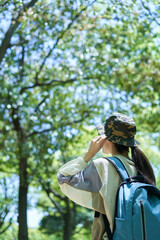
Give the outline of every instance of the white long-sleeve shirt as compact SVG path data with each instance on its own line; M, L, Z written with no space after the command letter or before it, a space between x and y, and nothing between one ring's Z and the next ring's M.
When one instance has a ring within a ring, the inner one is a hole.
M93 161L89 164L86 163L82 157L78 157L78 158L68 162L59 169L58 176L60 187L63 193L67 196L73 201L80 205L94 210L100 213L100 217L95 217L92 228L92 240L101 240L108 239L106 234L102 216L102 213L106 215L110 224L111 231L113 231L115 210L116 194L121 181L120 177L114 167L107 159L103 158L99 158ZM131 176L135 176L137 173L133 161L126 158L121 155L113 155L120 159L124 165L130 177Z

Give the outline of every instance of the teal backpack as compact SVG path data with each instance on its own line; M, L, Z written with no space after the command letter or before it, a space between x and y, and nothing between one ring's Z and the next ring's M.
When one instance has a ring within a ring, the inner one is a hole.
M142 178L142 176L130 177L129 176L123 164L119 159L114 157L109 157L111 158L107 158L113 165L122 179L122 182L117 193L116 208L115 219L114 230L113 234L111 233L108 221L105 215L103 215L105 225L107 234L109 240L160 240L160 191L154 185L146 184Z

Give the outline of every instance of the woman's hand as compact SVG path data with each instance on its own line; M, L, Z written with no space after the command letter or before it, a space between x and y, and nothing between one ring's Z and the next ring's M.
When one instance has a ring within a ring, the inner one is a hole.
M102 148L105 141L107 137L106 135L101 135L103 136L97 136L93 138L89 146L89 149L88 150L83 157L83 159L87 162L88 162L95 156L97 152L99 152L101 148Z

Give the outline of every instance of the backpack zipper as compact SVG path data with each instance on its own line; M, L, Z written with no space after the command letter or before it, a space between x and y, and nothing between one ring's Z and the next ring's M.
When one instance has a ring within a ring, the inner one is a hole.
M144 209L144 205L142 200L140 200L140 205L141 213L142 227L143 236L143 240L146 240L146 235L145 222L145 218Z

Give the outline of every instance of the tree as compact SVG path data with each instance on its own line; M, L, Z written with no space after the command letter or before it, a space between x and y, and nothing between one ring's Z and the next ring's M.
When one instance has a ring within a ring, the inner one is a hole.
M15 161L18 166L18 170L20 179L19 190L19 205L18 209L19 215L18 219L19 225L19 239L28 239L27 220L27 196L29 183L32 179L32 173L28 174L30 172L29 168L33 169L33 164L29 165L30 160L34 154L39 153L39 146L35 150L34 145L40 134L43 135L43 142L45 139L45 150L49 149L47 143L51 145L52 137L47 133L55 132L59 129L64 131L69 127L75 124L80 124L84 117L88 117L92 111L83 100L79 103L77 98L73 103L74 107L70 107L68 98L71 94L66 89L62 90L62 88L77 81L75 77L64 79L63 72L60 80L58 75L56 80L52 76L54 68L48 69L46 62L56 48L58 44L65 34L72 26L82 13L87 9L88 5L82 5L75 9L69 9L67 4L62 1L58 1L55 5L43 0L43 4L37 3L35 6L36 0L25 4L14 1L11 3L3 2L4 8L3 13L7 20L10 6L13 10L9 30L5 33L0 47L1 51L1 97L2 137L1 141L3 146L3 139L7 132L7 139L9 147L14 146ZM58 111L61 107L64 100L66 103L66 110L69 120L66 119L65 110L61 113ZM82 111L69 118L71 111L73 115L75 105ZM35 52L41 56L38 66L35 62ZM45 45L48 36L56 39L50 41L51 47ZM13 158L11 160L7 152L8 160L8 165L14 165ZM57 15L53 18L55 11L61 11L59 19ZM49 35L48 31L47 22L49 22L51 31ZM55 106L53 102L58 97L58 104ZM35 25L39 24L39 19L43 23L38 27ZM28 65L28 58L34 65ZM50 108L46 103L51 99ZM43 7L44 15L39 14ZM63 90L63 95L58 96ZM59 120L64 118L63 120L59 124ZM56 145L54 151L59 147ZM29 42L30 37L33 39ZM4 148L4 155L6 153ZM74 87L78 88L79 85ZM41 109L45 106L45 109Z
M40 198L39 206L41 206L43 210L47 210L45 211L49 213L41 219L39 230L40 229L42 233L48 235L46 236L54 235L55 238L60 239L73 239L77 233L80 239L81 234L81 232L83 229L82 238L84 233L90 237L91 231L91 227L93 220L93 213L92 213L88 210L76 205L77 204L73 203L68 199L68 201L67 208L63 201L59 201L61 206L63 210L63 215L58 213L54 207L52 206L45 206L41 199ZM47 202L45 198L45 203Z

